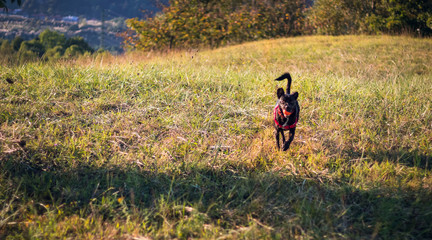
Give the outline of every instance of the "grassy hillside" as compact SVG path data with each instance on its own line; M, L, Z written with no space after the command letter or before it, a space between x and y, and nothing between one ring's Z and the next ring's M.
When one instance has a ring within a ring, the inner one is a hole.
M53 64L32 64L16 67L1 66L0 86L0 238L146 239L193 238L216 239L288 239L428 239L432 238L432 95L432 40L382 36L346 36L342 37L303 37L263 41L206 51L179 52L164 54L130 54L116 58L106 55ZM287 70L293 75L293 90L300 93L301 114L294 142L288 152L276 152L271 118L277 87L287 85L272 80Z

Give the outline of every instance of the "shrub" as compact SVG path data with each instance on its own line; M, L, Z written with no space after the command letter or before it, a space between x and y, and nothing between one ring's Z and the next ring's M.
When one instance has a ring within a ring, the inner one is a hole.
M15 51L19 51L20 48L22 43L25 40L20 36L15 37L12 41L12 45Z
M55 60L60 59L63 55L64 51L63 47L59 46L56 46L56 47L49 49L46 51L43 57L44 60Z
M23 63L34 61L38 59L39 59L37 54L34 52L30 50L25 50L25 48L20 48L20 51L18 53L18 62L21 64L25 64Z
M66 49L64 55L66 58L75 57L79 56L80 55L84 54L85 51L80 47L77 45L72 45Z
M41 57L42 57L45 52L45 49L41 42L37 39L32 39L34 40L26 41L22 42L21 46L20 47L19 52L25 52L29 51L33 52L36 56Z
M5 55L13 54L14 52L13 46L11 44L8 40L4 40L0 39L0 54L4 56Z
M74 45L78 46L82 51L82 53L87 52L93 53L94 51L94 49L90 47L90 45L85 41L83 37L75 36L77 37L73 37L66 40L65 43L64 48L66 49Z

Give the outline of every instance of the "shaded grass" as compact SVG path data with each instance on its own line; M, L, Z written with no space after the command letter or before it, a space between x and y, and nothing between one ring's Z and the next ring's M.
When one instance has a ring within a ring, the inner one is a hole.
M429 223L432 219L430 162L432 154L431 81L432 44L430 40L401 37L344 36L340 37L306 37L264 41L200 52L195 51L148 55L134 53L120 57L102 56L49 65L38 63L16 67L5 67L1 69L0 162L0 236L12 238L80 238L84 239L183 238L273 239L348 238L430 238L432 233ZM296 138L289 152L277 152L274 146L271 111L276 100L274 92L278 84L272 80L285 70L293 74L293 90L299 92L302 111ZM15 79L13 85L2 80L5 76Z

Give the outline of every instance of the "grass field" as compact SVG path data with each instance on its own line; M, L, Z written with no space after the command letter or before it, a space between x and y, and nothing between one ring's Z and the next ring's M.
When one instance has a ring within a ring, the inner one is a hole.
M163 53L132 53L120 56L99 55L67 62L29 64L22 66L1 66L0 86L0 239L191 239L432 239L432 40L406 37L374 36L321 37L317 36L263 41L210 50ZM276 151L272 123L272 109L276 101L275 92L278 86L286 87L286 82L274 82L274 78L287 71L293 75L292 91L299 91L301 114L294 141L287 152Z

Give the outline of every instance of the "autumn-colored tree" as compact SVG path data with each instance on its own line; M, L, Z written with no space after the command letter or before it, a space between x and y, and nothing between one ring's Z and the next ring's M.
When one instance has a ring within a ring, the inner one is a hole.
M132 30L124 34L125 45L145 50L176 48L185 48L203 46L215 47L228 44L267 38L298 35L303 32L305 18L306 0L294 0L290 1L276 0L253 1L239 0L171 0L169 6L165 7L162 12L154 17L142 20L136 18L127 20L128 27Z
M309 21L317 33L334 35L345 34L368 33L385 33L398 34L404 32L415 32L421 35L432 35L432 1L428 0L316 0L315 3L308 16Z

